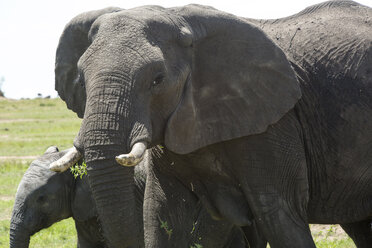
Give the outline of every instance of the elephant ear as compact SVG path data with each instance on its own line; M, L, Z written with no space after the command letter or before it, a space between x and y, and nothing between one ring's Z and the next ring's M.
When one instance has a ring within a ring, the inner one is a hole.
M88 35L92 25L97 18L104 14L119 11L119 8L110 7L104 9L92 11L80 14L71 20L66 26L60 38L56 53L55 70L55 88L62 100L66 102L68 108L76 112L79 117L82 118L84 114L86 97L85 89L78 74L77 63L82 54L84 53L91 43L88 37Z
M48 154L52 154L58 152L59 152L59 150L57 146L51 146L49 147L48 147L46 151L45 150L44 155Z
M165 145L172 151L182 154L188 153L211 144L232 139L264 132L270 125L276 122L293 107L301 96L301 92L294 71L282 50L261 30L247 21L225 13L209 8L192 5L178 11L189 25L193 38L193 58L192 71L184 87L183 97L177 108L168 121L165 133Z

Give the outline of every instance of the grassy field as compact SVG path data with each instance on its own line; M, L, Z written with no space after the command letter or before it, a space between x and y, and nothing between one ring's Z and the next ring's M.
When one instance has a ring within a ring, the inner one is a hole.
M71 147L73 139L78 131L81 121L75 114L68 110L63 102L59 99L8 100L4 99L0 99L0 248L9 247L9 227L10 217L18 184L23 174L32 160L32 158L42 154L50 145L57 145L61 149L65 149ZM31 238L30 247L43 247L58 248L63 247L67 248L72 247L76 247L76 234L73 221L72 219L67 219L56 224L51 227L36 234ZM318 248L350 248L355 247L353 243L342 231L338 226L311 225L313 236Z
M32 100L0 100L0 156L25 156L42 154L48 146L57 145L62 149L71 147L73 139L79 129L81 121L72 111L67 110L65 103L59 99L36 99Z
M79 129L81 121L72 111L67 110L64 102L58 99L9 100L1 99L0 102L0 248L9 247L9 225L11 213L18 184L31 161L33 157L40 155L51 145L57 145L62 150L71 147L74 138ZM73 220L71 218L60 222L47 229L36 234L31 238L30 247L76 247L76 233Z

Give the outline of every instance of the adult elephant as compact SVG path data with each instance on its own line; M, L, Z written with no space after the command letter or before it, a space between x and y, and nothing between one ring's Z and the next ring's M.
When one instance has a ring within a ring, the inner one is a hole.
M22 178L17 190L10 226L10 248L29 247L30 236L41 230L46 228L59 221L70 217L74 218L77 235L77 248L102 248L107 247L100 226L96 209L87 177L75 178L71 172L56 173L49 170L49 165L67 154L70 150L60 151L54 146L47 149L44 154L32 162ZM171 236L172 240L168 241L172 246L189 247L200 242L199 238L202 237L203 241L207 241L209 245L204 247L219 247L244 248L248 246L241 230L227 222L218 222L212 219L194 195L185 189L177 194L189 203L188 208L183 210L183 214L177 214L175 209L169 209L166 215L171 217L167 223L168 227L168 233L163 230L165 234ZM142 229L142 209L146 179L145 164L149 162L145 161L135 168L135 199L138 203L137 217ZM139 243L140 247L144 247L142 232ZM184 230L179 230L171 227L183 226Z
M143 158L146 148L163 143L163 152L175 161L167 166L153 166L145 194L145 242L148 247L165 247L158 216L166 211L168 191L166 184L170 178L197 194L214 217L227 219L237 225L246 226L250 209L260 229L273 247L315 247L307 223L341 223L346 226L359 247L367 247L371 242L369 221L372 214L371 160L372 119L371 44L371 9L351 1L329 1L312 7L296 15L284 19L263 21L240 18L211 8L197 5L166 9L155 6L148 6L94 16L81 15L66 26L59 43L56 60L56 88L69 107L84 118L80 131L74 142L75 152L57 162L57 166L66 166L73 157L82 153L87 161L89 180L107 238L114 247L135 247L137 242L123 240L124 235L135 236L139 231L134 215L117 213L131 213L135 207L133 184L133 166ZM162 158L161 153L154 153L154 157Z

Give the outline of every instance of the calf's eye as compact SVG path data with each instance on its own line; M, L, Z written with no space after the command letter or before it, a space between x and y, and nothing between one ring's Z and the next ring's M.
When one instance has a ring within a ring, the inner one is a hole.
M37 202L44 202L46 199L47 198L43 195L41 195L37 198Z
M157 76L152 83L152 86L156 86L162 83L164 79L164 76L161 74Z

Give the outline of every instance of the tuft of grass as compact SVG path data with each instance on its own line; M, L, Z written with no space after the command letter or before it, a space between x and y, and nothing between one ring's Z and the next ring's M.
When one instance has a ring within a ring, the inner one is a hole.
M167 221L162 221L159 215L158 217L161 224L160 226L165 232L168 236L168 240L172 239L171 238L172 232L173 234L173 229L170 229L168 225Z
M80 177L81 180L84 175L87 175L87 169L85 161L84 160L81 164L77 163L74 166L70 167L70 170L72 174L73 174L75 179L78 177Z

